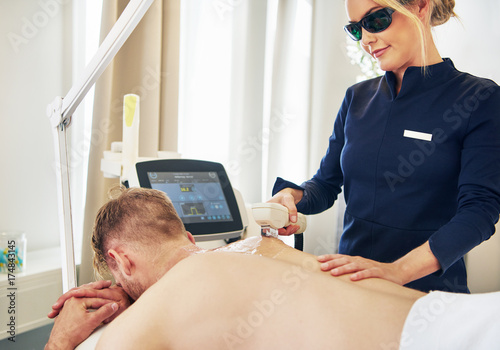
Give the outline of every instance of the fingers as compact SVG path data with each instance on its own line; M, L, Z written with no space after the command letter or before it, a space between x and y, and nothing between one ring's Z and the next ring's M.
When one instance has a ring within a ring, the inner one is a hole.
M346 255L338 254L324 254L326 255L321 255L317 257L317 260L320 262L326 262L336 258L345 256Z
M317 259L321 263L320 267L322 271L332 271L332 275L337 276L346 273L338 267L344 266L351 263L353 257L345 255L337 254L329 254L327 255L318 256Z
M339 276L347 274L354 274L350 277L352 281L353 280L359 280L370 277L379 277L377 276L372 276L377 268L373 267L369 267L363 266L357 262L352 262L347 264L334 268L330 271L331 275L335 276Z
M65 302L69 299L74 297L78 298L85 297L96 297L95 293L92 289L82 288L84 287L80 288L74 288L70 290L61 296L59 298L56 302L52 307L53 311L51 313L55 312L57 316L57 314L64 305ZM53 317L48 316L51 318Z
M119 308L118 304L114 302L109 302L109 300L96 298L87 298L82 300L86 309L92 309L95 311L87 313L87 317L88 325L94 329L107 320L111 319L112 316L116 313Z
M66 301L73 297L96 297L100 296L96 294L96 290L102 290L111 286L112 281L108 280L101 280L99 281L93 282L77 287L71 289L59 297L52 307L53 310L48 314L48 318L52 318L56 317Z
M53 310L48 313L47 317L51 319L56 317L59 314L60 310L60 309L58 310Z
M100 289L107 288L111 286L112 282L111 280L101 280L93 282L81 286L81 288L85 288Z
M112 321L118 314L119 307L118 303L114 302L110 302L109 300L97 298L88 298L83 300L87 309L95 309L95 312L90 313L89 320L96 327L102 323L108 323Z
M118 308L118 304L114 302L110 302L110 300L99 298L85 298L83 299L75 299L77 302L81 301L86 309L91 309L98 310L104 306L109 306L113 304L116 309L112 309L114 313Z
M290 222L295 223L297 220L297 209L295 203L295 198L292 193L288 191L292 189L287 188L279 192L267 202L278 203L284 206L288 209L289 213L289 218Z
M278 229L278 235L284 236L288 236L292 234L288 231L287 232L287 228L282 228Z
M115 317L113 317L119 308L117 303L108 303L92 313L91 319L90 321L94 324L92 325L96 327L98 326L102 323L106 324L112 321Z
M107 300L109 299L93 298L71 298L66 301L62 310L56 319L50 335L49 343L54 344L49 348L66 349L73 349L90 335L104 320L108 319L118 312L119 308L118 303Z
M294 223L297 222L297 209L295 205L295 201L292 195L288 194L289 195L284 195L282 198L282 202L281 204L285 206L288 209L289 213L289 218L290 222Z
M324 255L317 257L318 261L322 263L320 267L322 271L330 271L331 275L335 276L339 276L352 273L351 280L359 280L374 277L381 277L381 271L378 265L378 263L367 259L338 254L330 254L328 255Z
M357 256L353 256L338 254L328 254L326 255L318 256L317 260L321 263L320 267L322 271L330 271L330 275L337 276L351 274L350 279L353 281L357 281L370 278L380 278L388 280L401 285L404 285L404 276L401 276L401 272L399 268L392 263L383 263Z
M284 236L289 236L295 234L300 228L300 226L298 225L290 225L284 228L281 228L278 230L278 234Z
M95 303L101 303L93 306L100 307L102 305L110 303L116 303L120 311L112 317L114 318L127 308L130 304L130 298L121 287L115 286L110 287L98 290L83 288L79 290L74 290L70 293L66 293L66 302L59 308L53 309L47 316L50 318L54 318L59 315L66 305L69 300L75 301L76 300L80 300L91 308L93 305L87 304L91 301Z
M383 277L379 268L371 268L370 269L366 269L352 274L349 278L353 281L357 281L369 278L381 278Z

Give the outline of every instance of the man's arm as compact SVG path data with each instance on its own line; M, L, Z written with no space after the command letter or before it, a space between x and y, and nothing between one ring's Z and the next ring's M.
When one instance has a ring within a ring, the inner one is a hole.
M68 350L73 349L82 342L105 320L109 318L118 311L118 304L105 299L93 298L80 298L70 297L64 304L63 308L56 319L48 342L45 347L45 350ZM96 309L93 313L89 309Z

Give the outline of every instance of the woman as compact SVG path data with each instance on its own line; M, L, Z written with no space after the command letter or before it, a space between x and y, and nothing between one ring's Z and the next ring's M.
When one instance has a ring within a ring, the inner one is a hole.
M494 82L457 71L451 60L441 58L432 38L431 28L447 21L454 13L454 0L346 0L346 7L350 23L344 28L354 40L361 40L362 47L377 60L385 76L359 83L348 89L335 122L328 149L315 176L299 186L279 178L274 185L272 201L289 207L291 221L295 222L296 210L306 214L318 213L332 206L343 185L347 205L344 220L344 232L340 240L339 255L319 256L323 270L330 270L333 275L353 273L352 280L379 277L423 291L438 290L469 293L463 256L471 249L493 235L500 210L500 88ZM296 227L290 226L281 234L293 234Z

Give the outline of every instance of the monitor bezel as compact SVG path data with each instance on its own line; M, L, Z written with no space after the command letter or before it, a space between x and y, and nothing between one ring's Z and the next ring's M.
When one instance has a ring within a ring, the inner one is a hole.
M186 172L217 172L221 187L223 192L233 220L224 222L184 223L185 229L195 236L230 233L243 230L243 224L236 198L228 176L222 164L214 162L188 159L161 159L157 160L141 162L136 163L136 167L139 183L141 187L152 188L148 173L153 172L179 173Z

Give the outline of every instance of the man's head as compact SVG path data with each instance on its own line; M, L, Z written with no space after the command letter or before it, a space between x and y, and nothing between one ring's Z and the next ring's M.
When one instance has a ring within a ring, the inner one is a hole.
M92 247L94 251L94 267L97 273L102 275L107 272L111 272L117 281L134 300L157 279L166 272L163 266L169 252L169 246L173 251L177 247L195 242L192 237L186 230L172 203L164 193L156 190L141 188L123 189L118 197L109 201L98 211L92 235Z

